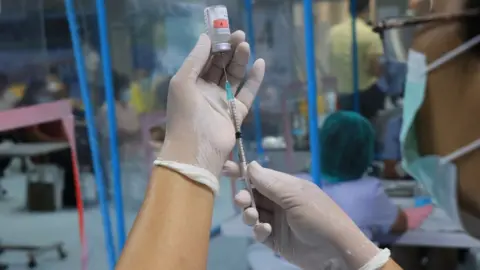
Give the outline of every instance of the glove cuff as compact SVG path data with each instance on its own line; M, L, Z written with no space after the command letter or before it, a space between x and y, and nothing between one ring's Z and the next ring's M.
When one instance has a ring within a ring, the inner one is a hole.
M386 248L382 250L368 262L362 267L358 270L376 270L380 269L387 263L390 258L391 253L389 249Z
M205 169L195 166L187 164L171 161L162 160L157 158L154 162L154 165L164 167L177 172L188 178L193 181L204 185L208 187L213 191L214 195L217 195L219 188L219 182L217 178L212 173Z

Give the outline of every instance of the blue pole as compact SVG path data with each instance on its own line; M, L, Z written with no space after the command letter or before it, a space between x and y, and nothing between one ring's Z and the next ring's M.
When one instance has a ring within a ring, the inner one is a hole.
M265 158L265 152L262 145L262 137L263 139L262 130L260 110L260 100L257 96L253 104L253 109L255 128L256 147L257 151L257 157L264 166ZM244 0L244 7L246 15L247 31L248 42L249 42L251 53L251 59L256 59L255 50L255 37L253 17L253 9L252 0Z
M104 0L96 0L97 17L98 21L100 41L101 55L104 80L105 90L105 95L107 106L107 115L109 130L110 151L113 176L114 198L117 224L118 248L120 254L125 242L126 236L122 192L120 163L117 140L117 128L115 108L114 87L112 81L111 63L108 36L107 16L106 13Z
M358 53L356 23L357 14L356 13L356 0L350 0L350 9L352 20L352 48L351 46L352 54L352 68L354 96L354 112L360 112L360 104L359 89L358 66Z
M307 94L308 101L309 139L311 155L311 172L314 183L321 187L320 155L320 150L318 128L317 92L316 75L314 39L314 31L313 8L312 0L303 0L304 8L304 25L305 47L307 82L308 91Z
M107 252L109 265L109 269L114 270L116 260L111 223L105 189L103 175L104 175L98 148L97 130L96 130L94 114L91 104L83 53L82 51L81 40L77 32L78 28L74 2L74 0L65 0L66 12L71 36L79 83L82 99L85 109L85 114L88 130L88 138L92 155L93 165L98 195L100 202L100 209L102 216L105 241Z

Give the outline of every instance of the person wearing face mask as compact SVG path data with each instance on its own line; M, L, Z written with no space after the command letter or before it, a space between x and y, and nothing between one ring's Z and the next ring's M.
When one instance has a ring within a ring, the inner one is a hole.
M127 78L113 71L113 83L115 104L115 111L117 126L117 132L119 152L119 157L122 168L122 174L129 174L121 178L127 180L132 178L130 173L136 169L136 163L142 161L139 156L141 147L140 124L138 113L132 107L128 102L128 95L127 86L130 84ZM101 145L103 149L102 154L102 165L108 165L111 161L109 143L110 137L108 121L107 104L105 101L97 115L97 121L102 140ZM110 187L111 177L105 177L107 190Z
M478 87L479 81L478 71L480 64L480 32L478 26L480 19L480 0L467 0L455 1L438 0L432 1L432 13L449 15L455 13L464 15L453 21L434 21L420 26L414 38L413 46L409 53L407 81L405 95L403 116L404 122L400 135L403 158L403 168L424 187L439 207L443 209L456 225L462 228L473 237L480 239L480 192L478 163L480 165L480 127L475 116L478 108Z
M46 90L52 97L55 100L66 98L68 95L67 87L66 86L61 79L59 71L57 67L50 67L49 72L46 77Z

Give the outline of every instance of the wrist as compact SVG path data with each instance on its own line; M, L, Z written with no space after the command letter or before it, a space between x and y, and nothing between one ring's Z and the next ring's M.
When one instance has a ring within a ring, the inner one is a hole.
M340 252L341 251L345 261L349 264L352 269L359 269L369 262L373 258L381 251L370 239L368 239L365 235L359 228L355 226L351 228L344 228L332 234L336 236L331 240Z
M167 137L157 158L167 161L174 161L180 163L192 165L205 169L217 177L219 176L225 160L223 160L219 152L214 150L212 146L208 145L208 143L201 146L197 143L186 140L169 140Z

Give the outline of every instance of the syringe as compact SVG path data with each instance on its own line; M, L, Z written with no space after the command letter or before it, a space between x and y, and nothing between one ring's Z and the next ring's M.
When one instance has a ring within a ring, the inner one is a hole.
M256 206L253 195L253 190L252 185L247 176L247 164L245 151L243 143L240 122L237 116L235 97L232 90L230 82L228 80L227 74L224 65L224 74L226 82L225 87L227 97L227 101L230 113L230 115L234 125L236 141L239 155L240 167L241 179L245 182L247 189L250 194L252 199L251 206L253 208L256 210Z

